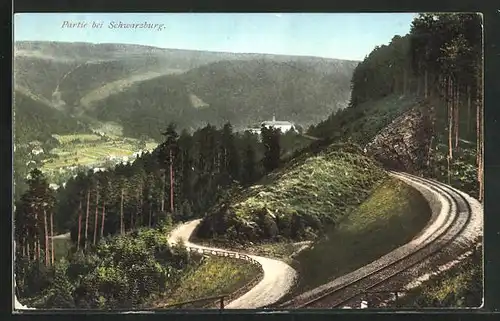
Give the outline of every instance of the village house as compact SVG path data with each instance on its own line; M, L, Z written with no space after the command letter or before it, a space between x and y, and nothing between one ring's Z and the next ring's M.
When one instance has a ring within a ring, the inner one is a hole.
M30 152L34 155L38 155L44 153L43 149L41 148L36 148L34 149Z

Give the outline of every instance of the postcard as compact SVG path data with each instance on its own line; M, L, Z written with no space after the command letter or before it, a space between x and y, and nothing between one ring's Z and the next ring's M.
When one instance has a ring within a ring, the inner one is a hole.
M14 15L13 88L13 144L14 148L13 209L13 280L14 310L63 310L166 311L177 309L370 309L479 308L483 301L483 200L484 196L483 63L482 15L475 13L23 13Z

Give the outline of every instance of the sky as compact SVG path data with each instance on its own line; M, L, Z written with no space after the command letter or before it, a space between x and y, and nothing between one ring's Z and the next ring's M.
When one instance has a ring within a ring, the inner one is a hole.
M163 48L199 50L246 53L261 53L308 56L355 60L362 60L378 45L386 44L396 35L404 35L409 32L411 23L416 14L409 13L211 13L55 13L21 13L14 16L14 40L108 43L120 43L148 45ZM125 28L125 25L136 24L136 28Z

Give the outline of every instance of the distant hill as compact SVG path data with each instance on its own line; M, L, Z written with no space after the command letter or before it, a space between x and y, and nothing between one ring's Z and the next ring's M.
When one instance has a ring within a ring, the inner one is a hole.
M56 133L61 134L88 130L86 126L76 118L56 109L42 101L38 100L30 95L19 90L15 90L13 94L13 99L15 108L13 112L14 116L14 128L15 142L20 144L35 140L43 142L51 138L52 134Z
M136 136L142 133L155 136L171 120L175 121L183 128L195 128L208 123L219 125L229 121L237 128L242 128L260 121L272 118L273 114L282 119L290 120L303 125L319 122L333 111L344 108L347 104L349 97L349 85L348 70L337 73L318 72L303 62L293 62L287 63L260 59L258 60L244 60L222 61L198 67L180 75L169 75L135 83L124 91L95 102L92 116L104 121L119 120L124 126L127 135Z
M180 77L187 85L188 90L211 106L220 118L230 121L236 125L246 126L250 123L272 118L274 112L279 119L285 119L304 124L308 124L318 122L323 119L330 113L346 106L350 95L349 89L351 68L340 64L332 64L330 72L307 61L296 61L286 62L257 59L256 60L222 61L192 69Z
M154 136L170 121L178 122L180 128L195 128L206 123L220 124L229 120L238 128L269 118L276 112L277 118L290 120L305 125L318 122L334 111L346 106L350 96L350 79L358 62L314 57L227 53L170 49L136 45L47 42L15 42L14 75L15 88L59 111L85 119L93 117L100 121L117 121L124 127L124 134L135 136L143 134Z

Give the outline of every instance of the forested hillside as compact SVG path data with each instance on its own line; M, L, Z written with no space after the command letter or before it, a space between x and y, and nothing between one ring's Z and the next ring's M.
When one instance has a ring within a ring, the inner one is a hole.
M52 190L43 174L37 169L31 171L27 184L27 190L16 203L15 224L17 283L23 296L56 307L123 307L126 301L136 307L147 299L149 294L156 294L175 289L181 276L189 272L189 264L177 265L175 255L165 263L162 258L173 251L158 240L153 240L156 247L147 253L142 253L143 241L127 236L142 228L161 228L150 232L164 238L167 232L160 227L202 216L231 186L247 186L263 175L268 168L262 164L262 158L277 158L279 163L280 149L273 148L272 154L250 133L234 134L229 123L222 128L207 126L189 135L185 130L178 134L174 125L170 125L164 134L164 142L153 153L146 153L132 163L119 165L112 169L101 172L89 171L78 175L56 191ZM123 264L118 259L119 255L129 263L142 261L141 267L136 266L138 275L147 275L153 266L159 274L154 287L144 279L141 284L147 283L148 288L133 292L137 282L132 279L123 278ZM49 241L53 235L70 230L73 245L67 258L71 262L54 262L54 242ZM113 250L116 259L106 263L106 268L98 267L94 264L104 252ZM117 288L104 286L109 281ZM118 292L125 296L117 301ZM270 137L280 137L275 133L269 133ZM95 285L100 294L94 293Z
M14 112L14 135L16 144L22 144L31 141L37 141L44 142L50 139L53 133L57 133L62 134L76 132L82 132L86 130L87 126L68 114L60 111L45 103L43 101L37 100L20 91L16 90L13 95L13 103L15 107Z
M193 69L181 75L168 75L137 83L123 92L94 103L92 117L103 120L117 120L124 124L126 135L134 137L145 134L158 139L158 132L171 120L175 120L181 128L193 130L208 123L221 127L226 122L230 122L237 128L245 128L266 119L271 119L274 113L279 119L287 120L306 125L317 122L333 111L341 109L347 104L349 97L349 87L348 66L344 72L321 73L305 64L297 62L289 63L262 60L218 62Z
M271 119L274 113L279 119L292 121L304 125L316 123L325 117L328 113L344 108L349 100L349 89L350 71L358 62L346 62L337 69L330 71L326 68L322 71L318 70L306 62L295 61L287 62L274 62L261 59L249 61L225 61L203 66L187 72L182 78L187 84L187 88L208 104L210 109L214 109L213 114L232 123L236 126L246 126L264 119Z
M321 138L311 149L328 149L332 143L352 143L360 145L361 155L374 158L387 168L419 174L441 180L482 199L482 151L476 152L470 140L478 139L477 146L482 146L482 86L480 82L482 64L481 21L479 16L472 14L445 14L441 15L423 14L414 20L410 33L403 37L395 36L389 44L377 47L355 69L352 80L352 94L349 107L334 113L326 120L308 130L308 134ZM204 238L222 238L228 230L235 229L238 233L228 239L246 239L255 242L255 235L281 235L282 214L288 213L298 230L311 228L314 233L318 218L323 225L329 221L321 216L334 214L339 200L333 195L319 197L320 201L315 205L299 192L305 186L312 195L322 195L322 189L317 190L310 178L314 175L325 175L323 186L342 180L338 174L329 173L328 168L345 157L349 159L357 159L353 164L364 163L357 155L339 156L330 159L326 156L318 163L314 163L317 156L311 158L299 169L283 167L283 174L288 180L281 182L279 177L272 176L258 183L260 186L242 191L224 200L209 212L199 232ZM302 157L299 151L289 159L292 164ZM345 175L349 176L351 165L337 165L345 170ZM364 165L367 177L374 176L369 165ZM360 202L365 198L359 190L356 194ZM349 194L342 192L342 200L347 202ZM326 200L331 201L324 208L319 204ZM325 193L331 193L335 188L329 187ZM243 226L250 226L250 233ZM321 207L316 214L316 206ZM274 232L261 232L270 229Z
M54 92L60 80L67 73L76 67L79 63L74 61L59 59L54 57L40 56L42 57L20 55L15 52L13 64L13 74L14 88L18 90L23 90L28 92L35 96L39 99L48 102L52 102Z
M363 145L369 144L378 133L398 117L411 109L416 109L422 114L427 115L431 122L428 150L430 152L429 161L425 160L428 175L453 184L460 188L471 185L476 186L465 190L482 200L483 190L483 162L482 158L484 141L483 124L483 87L482 24L481 17L476 14L421 14L413 23L410 33L403 37L395 36L390 44L377 47L354 71L352 82L352 95L349 107L331 115L328 119L309 129L309 135L327 138L335 141L348 139Z
M481 16L477 14L422 14L413 21L410 33L403 37L394 37L390 44L378 47L355 69L352 81L352 97L349 107L332 115L320 124L311 127L308 133L331 141L350 140L366 147L367 152L389 167L411 172L418 168L417 173L445 182L483 201L484 194L484 178L483 75L483 45ZM478 306L484 297L481 285L483 280L482 251L477 249L474 255L445 273L435 276L418 288L410 291L408 297L397 303L403 306L448 307Z
M170 122L176 122L181 129L195 130L209 123L220 127L228 120L238 129L272 117L273 113L279 118L307 125L317 122L333 111L346 107L349 97L349 82L354 68L358 62L334 59L256 54L240 54L167 49L135 45L44 42L16 42L15 49L14 76L15 87L62 111L75 115L85 122L90 121L89 116L98 121L118 121L125 130L125 135L137 138L144 134L156 139L161 139L158 133Z

